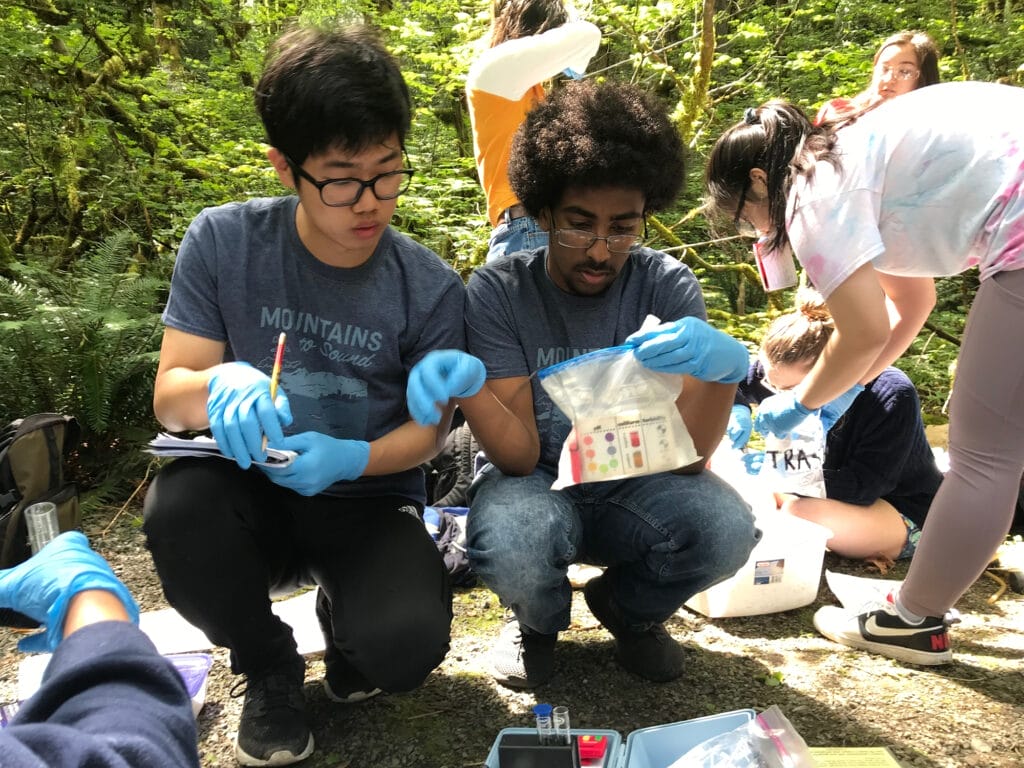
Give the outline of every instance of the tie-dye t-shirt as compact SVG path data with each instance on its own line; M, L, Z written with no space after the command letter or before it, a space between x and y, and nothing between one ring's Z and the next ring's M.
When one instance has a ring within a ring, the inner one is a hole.
M871 262L878 271L901 276L944 276L978 265L981 279L1024 266L1024 89L988 83L967 82L935 85L892 99L837 134L841 168L819 161L813 179L798 178L791 190L787 215L789 237L795 253L813 284L826 297L863 264Z

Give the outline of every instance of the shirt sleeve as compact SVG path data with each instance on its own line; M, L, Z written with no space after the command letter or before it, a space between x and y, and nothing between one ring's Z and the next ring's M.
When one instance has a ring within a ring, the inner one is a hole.
M579 21L568 23L540 34L510 40L487 50L473 63L467 76L466 89L483 91L511 100L518 100L534 85L550 78L567 68L583 73L600 46L601 34L599 28L588 22Z
M791 194L791 213L786 228L794 252L814 286L825 299L854 272L883 253L884 247L879 227L880 196L866 188L843 189L838 187L838 173L827 163L819 162L813 181L799 180Z
M103 766L118 768L133 766L199 766L196 727L188 694L180 675L135 625L125 622L99 622L74 632L59 645L44 675L42 686L21 708L7 728L0 732L0 762L5 768Z
M217 341L227 341L227 333L218 301L216 271L214 266L216 243L208 214L202 211L188 228L179 247L173 270L168 302L163 314L163 322L168 326L188 333Z
M429 352L435 349L466 349L464 318L465 304L465 287L458 275L452 272L449 277L438 289L436 295L437 299L430 316L432 320L424 325L423 330L406 360L406 365L409 370Z
M468 351L479 358L485 363L488 378L506 378L530 375L531 371L523 346L518 337L514 308L508 295L502 288L501 282L492 271L474 273L467 285L466 308L466 330Z
M824 471L827 497L852 504L869 505L891 492L898 484L913 445L909 432L916 427L919 401L911 383L904 386L875 390L870 386L859 397L828 434L827 452L839 454L834 462L827 454Z

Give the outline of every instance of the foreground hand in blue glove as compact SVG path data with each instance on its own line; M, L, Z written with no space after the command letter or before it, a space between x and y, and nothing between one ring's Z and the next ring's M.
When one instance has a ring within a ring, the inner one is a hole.
M714 328L701 319L690 316L674 322L663 324L651 330L637 332L626 338L626 343L634 346L634 353L644 366L652 370L668 373L686 374L708 382L738 383L748 374L749 353L743 344L727 334Z
M264 461L267 457L262 445L264 433L270 443L277 444L283 439L282 425L291 424L292 417L287 397L279 391L275 402L270 399L270 377L245 362L234 362L219 366L210 378L207 411L211 431L223 455L234 460L243 469L249 468L253 461Z
M407 406L414 420L421 425L436 425L440 422L441 410L436 406L439 402L443 408L452 398L470 397L481 390L486 378L486 370L482 361L468 353L457 350L435 350L430 352L414 366L409 375L407 386Z
M726 432L731 442L731 446L736 449L742 449L748 442L753 428L753 424L750 407L740 404L734 404L731 410L730 417Z
M758 409L757 415L754 421L754 428L763 435L770 433L780 437L784 436L790 432L812 412L799 402L792 391L784 391L763 400Z
M78 593L89 590L103 590L113 593L123 604L131 620L138 624L139 609L126 587L117 578L106 561L89 547L88 539L81 533L76 531L62 534L41 549L37 554L15 567L0 571L0 607L11 608L45 625L45 631L21 639L17 646L25 652L54 651L62 639L64 624L71 599Z
M758 475L762 468L765 456L764 451L743 454L742 461L745 467L747 474L752 475Z
M313 430L285 437L273 447L295 451L298 455L289 466L281 468L264 468L265 474L276 484L289 488L304 496L313 496L319 494L338 481L349 481L357 479L363 474L369 461L370 447L366 441L338 439Z
M821 407L820 412L820 417L822 421L824 430L826 434L849 408L860 393L864 390L864 386L858 383L838 397Z

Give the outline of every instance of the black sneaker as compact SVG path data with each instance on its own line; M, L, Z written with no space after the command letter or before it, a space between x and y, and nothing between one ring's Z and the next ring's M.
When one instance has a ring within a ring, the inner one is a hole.
M948 626L960 620L957 611L951 611L943 617L926 617L916 624L904 620L898 613L893 597L890 593L883 602L863 607L857 613L833 605L822 607L814 615L814 626L825 637L843 645L875 653L908 663L920 665L940 665L952 662Z
M382 692L380 688L375 687L356 669L344 657L337 649L331 647L324 657L326 671L322 683L326 696L332 701L345 704L352 704L361 702L378 695Z
M297 681L294 674L276 672L260 677L251 677L247 680L235 749L236 760L243 766L284 766L303 760L314 751L314 739L307 722L301 676Z
M669 634L662 623L628 624L614 601L606 576L602 575L587 582L584 588L584 597L591 612L616 639L616 660L625 669L648 680L656 682L668 682L681 676L684 670L684 654L682 648Z
M316 614L325 642L325 651L324 656L325 674L322 683L325 694L331 701L348 704L357 703L373 697L381 693L381 689L375 687L349 662L335 645L334 640L329 602L323 589L319 587L316 599Z
M496 682L511 688L523 689L537 687L549 681L554 672L554 650L558 635L538 633L520 625L518 621L514 619L504 627L490 656L492 675Z

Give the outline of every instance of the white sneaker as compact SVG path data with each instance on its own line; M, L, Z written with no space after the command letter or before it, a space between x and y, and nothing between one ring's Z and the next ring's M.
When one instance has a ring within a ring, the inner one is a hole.
M960 620L957 611L951 611L944 617L926 617L916 624L908 622L899 616L891 592L884 601L863 607L856 612L833 606L822 607L814 615L814 626L822 635L840 644L890 657L904 662L921 665L940 665L952 662L948 626Z

